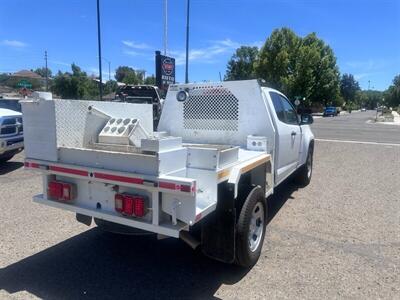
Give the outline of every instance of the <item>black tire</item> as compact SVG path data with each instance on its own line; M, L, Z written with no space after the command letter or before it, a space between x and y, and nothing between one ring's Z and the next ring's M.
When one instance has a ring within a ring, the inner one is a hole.
M267 217L267 207L264 193L261 187L257 186L251 190L246 199L240 212L236 227L236 243L235 247L236 257L235 264L247 268L256 264L260 256L265 236L266 223ZM249 238L253 216L257 216L254 225L255 230L262 230L258 235L254 234L252 238L256 236L258 240L254 240L253 249ZM253 213L262 207L262 211L257 211L263 218L258 219L257 215Z
M312 175L313 159L313 151L314 149L313 144L310 144L307 156L306 163L298 169L297 173L294 178L294 181L301 186L306 186L310 183Z
M10 160L15 156L13 155L8 155L10 156L6 156L0 157L0 163L4 163Z

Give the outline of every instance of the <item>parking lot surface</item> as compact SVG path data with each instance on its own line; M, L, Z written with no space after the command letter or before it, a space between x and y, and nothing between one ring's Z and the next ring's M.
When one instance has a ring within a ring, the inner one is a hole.
M400 146L331 142L324 139L341 139L343 134L338 128L345 128L342 122L355 122L350 118L362 118L359 115L317 120L313 126L317 139L315 150L313 179L307 188L300 188L288 181L281 185L268 200L270 220L261 257L256 266L247 270L213 261L192 250L182 242L174 239L156 240L152 237L130 237L105 234L95 227L87 227L76 222L73 214L32 203L31 196L41 192L41 178L35 173L23 169L23 155L19 155L10 162L0 167L0 298L93 299L111 298L148 299L156 298L235 299L278 299L369 298L400 299ZM394 137L363 139L367 141L396 143L395 132ZM364 120L351 125L368 131ZM337 122L336 133L327 126L328 122Z

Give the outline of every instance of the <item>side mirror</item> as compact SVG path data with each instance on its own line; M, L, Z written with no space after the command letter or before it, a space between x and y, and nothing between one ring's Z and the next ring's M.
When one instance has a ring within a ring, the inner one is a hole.
M313 118L311 114L302 114L301 116L301 120L300 125L305 125L314 123L313 122Z

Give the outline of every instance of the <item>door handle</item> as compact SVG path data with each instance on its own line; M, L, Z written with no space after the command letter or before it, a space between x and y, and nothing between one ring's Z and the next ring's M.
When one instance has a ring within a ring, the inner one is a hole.
M291 136L296 136L297 133L294 131L292 131Z

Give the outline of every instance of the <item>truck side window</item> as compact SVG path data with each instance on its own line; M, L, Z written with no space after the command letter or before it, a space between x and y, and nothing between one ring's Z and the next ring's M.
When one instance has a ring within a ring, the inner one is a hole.
M275 110L277 115L278 119L283 122L287 122L285 120L284 108L283 110L282 102L280 98L280 95L272 92L270 92L270 94L273 104Z
M285 123L296 125L298 125L298 121L297 114L295 110L289 101L285 98L281 96L280 96L282 103L283 108L285 115L286 118Z

